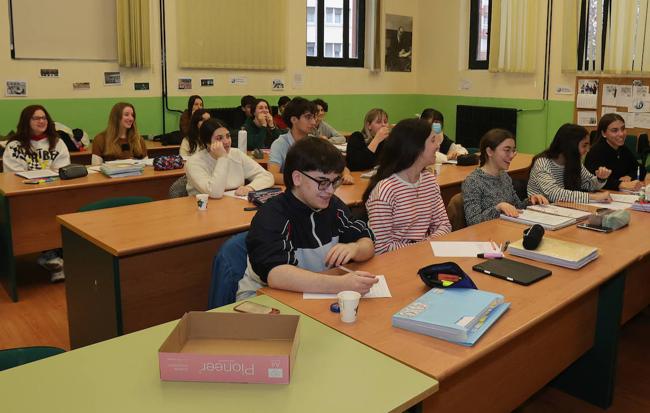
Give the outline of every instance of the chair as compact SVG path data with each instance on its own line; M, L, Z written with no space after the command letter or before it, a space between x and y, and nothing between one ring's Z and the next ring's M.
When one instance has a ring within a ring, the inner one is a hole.
M210 286L208 309L211 309L232 303L236 301L236 295L239 280L243 277L247 266L247 257L246 238L248 231L233 236L224 243L215 257L213 261L212 270L212 278Z
M63 349L55 347L39 346L28 347L0 350L0 371L15 367L52 356L66 352Z
M169 199L175 198L184 197L188 196L187 187L186 189L187 181L187 176L183 175L174 182L170 187L168 195Z
M79 212L86 212L96 210L118 207L128 205L150 202L152 202L153 198L141 196L130 196L128 197L121 197L109 198L91 203L85 205L79 208Z
M516 193L519 198L519 199L524 200L528 198L527 190L528 180L529 179L512 179L512 183Z
M447 214L449 219L452 226L452 231L459 230L467 226L464 213L463 197L462 193L458 193L451 198L447 206Z

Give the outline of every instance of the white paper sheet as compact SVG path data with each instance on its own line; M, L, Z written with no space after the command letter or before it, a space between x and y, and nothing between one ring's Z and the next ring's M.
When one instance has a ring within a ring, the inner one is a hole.
M615 106L626 107L630 106L632 102L633 98L633 89L631 85L619 85L617 89L616 104Z
M578 111L577 114L577 124L583 126L596 126L597 124L597 112L595 111Z
M434 257L475 257L481 253L496 253L500 251L495 243L487 242L455 242L431 241L430 243Z
M627 209L631 207L631 204L627 203L618 202L614 201L615 202L608 202L610 203L602 202L590 202L589 204L585 204L585 205L594 206L598 208L605 208L615 210L622 210Z
M633 123L634 127L646 129L650 129L650 113L636 113L634 114ZM626 122L626 128L627 126L629 128L633 126L628 126L628 122Z
M617 89L617 85L611 84L603 84L603 94L601 104L604 106L615 106L616 104Z
M381 298L392 297L386 281L384 275L377 275L378 282L372 286L369 292L362 296L362 298ZM335 294L307 293L303 293L303 299L337 299L337 295Z
M630 194L617 194L611 193L610 195L614 202L632 204L639 200L639 196L635 194L634 195Z

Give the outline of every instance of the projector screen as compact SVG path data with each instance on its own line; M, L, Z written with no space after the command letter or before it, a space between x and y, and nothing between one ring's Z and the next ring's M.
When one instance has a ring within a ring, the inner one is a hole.
M13 56L17 59L93 60L117 61L116 16L115 1L99 0L10 0L13 40Z

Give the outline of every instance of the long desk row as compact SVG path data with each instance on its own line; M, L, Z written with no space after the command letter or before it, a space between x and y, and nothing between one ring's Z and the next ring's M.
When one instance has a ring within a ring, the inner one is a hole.
M553 379L559 387L604 408L610 405L614 388L618 326L650 303L650 249L647 243L638 242L650 224L650 215L633 211L631 225L612 234L596 234L573 227L554 232L547 232L547 236L599 247L601 257L577 271L524 259L514 259L551 270L554 275L527 287L471 271L471 266L482 260L475 258L452 259L471 275L478 288L503 294L511 307L474 347L468 348L434 338L391 327L391 316L428 290L417 276L418 269L429 264L443 262L451 259L434 257L427 242L375 257L370 261L351 267L386 276L392 295L391 299L370 299L362 301L357 323L349 325L342 323L337 316L329 311L329 303L316 300L303 300L301 294L265 288L262 292L383 353L437 379L440 383L440 391L424 402L424 410L437 412L466 411L498 412L512 410ZM440 239L452 241L516 240L522 238L523 225L494 220L448 234Z
M438 386L435 380L338 333L302 314L300 318L299 345L290 385L177 382L161 382L158 371L157 350L176 323L168 323L81 349L76 350L0 373L0 386L3 390L2 409L8 412L29 412L46 411L51 413L92 411L97 413L122 411L127 412L177 412L181 411L260 412L310 412L359 411L402 412L436 391ZM298 314L296 311L268 297L257 297L252 300L279 309L284 314ZM230 306L219 311L232 311Z
M242 200L225 197L220 200L211 200L207 211L198 212L193 198L184 198L83 213L76 213L59 216L65 252L66 288L71 346L75 348L175 319L188 310L202 310L206 309L212 258L219 246L233 234L247 230L255 213L243 209L251 205ZM452 195L459 192L461 182L474 167L459 167L445 164L439 178L443 192ZM349 206L360 205L368 180L360 177L361 173L354 172L355 184L338 187L336 194ZM526 173L528 165L525 160L512 169L519 173Z

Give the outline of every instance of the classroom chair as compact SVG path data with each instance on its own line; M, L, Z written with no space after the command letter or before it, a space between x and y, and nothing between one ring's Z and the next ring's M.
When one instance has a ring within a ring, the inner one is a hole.
M467 226L464 213L463 196L461 192L452 196L447 206L447 214L450 222L452 226L452 231L459 230Z
M174 182L170 187L168 195L169 199L183 197L189 196L186 188L187 182L187 176L183 175Z
M236 301L236 295L239 280L243 277L247 266L247 257L246 238L248 231L234 235L223 244L213 260L212 271L212 278L210 286L208 309L211 309L232 303Z
M96 210L111 208L142 203L151 202L155 199L149 197L141 196L130 196L126 197L121 197L109 198L87 204L79 208L79 212L86 212Z
M56 347L40 346L35 346L33 347L25 347L0 350L0 371L6 370L15 367L52 356L65 352L65 350Z

